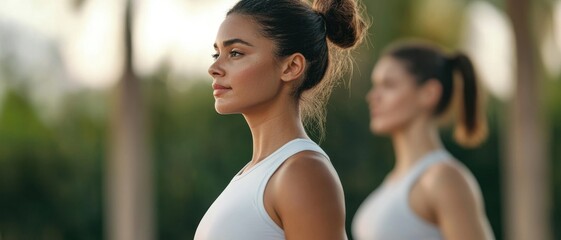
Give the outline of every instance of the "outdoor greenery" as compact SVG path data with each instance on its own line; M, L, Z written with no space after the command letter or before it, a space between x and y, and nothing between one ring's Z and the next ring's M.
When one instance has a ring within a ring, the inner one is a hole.
M39 114L41 109L30 98L25 84L14 84L23 80L5 73L9 77L0 105L0 239L102 239L104 235L104 167L107 162L109 111L112 90L82 90L66 95L55 118L46 119ZM190 88L179 90L173 87L168 72L164 69L141 80L144 99L147 107L150 150L155 177L157 239L192 239L196 228L206 210L231 179L249 160L252 152L250 131L241 115L221 116L214 111L210 78L172 80L189 82ZM430 39L452 48L458 47L458 30L444 27L440 34L422 32L413 23L415 0L394 1L366 1L367 12L373 18L368 43L356 52L356 62L353 75L348 77L350 83L342 83L333 94L328 107L326 138L320 144L329 155L340 176L345 192L347 212L347 230L350 237L350 224L358 207L367 195L380 184L393 163L393 148L388 138L370 134L368 109L364 98L370 86L370 71L382 48L395 39L414 36ZM486 142L476 149L464 149L453 142L451 129L443 127L442 134L445 146L473 172L481 187L485 200L485 208L497 239L503 239L503 195L501 163L506 160L504 148L508 103L489 95L487 111L490 133ZM547 133L552 182L551 196L552 200L551 222L555 239L561 239L561 168L561 77L551 76L544 79L543 90L544 127ZM458 0L460 7L470 2Z

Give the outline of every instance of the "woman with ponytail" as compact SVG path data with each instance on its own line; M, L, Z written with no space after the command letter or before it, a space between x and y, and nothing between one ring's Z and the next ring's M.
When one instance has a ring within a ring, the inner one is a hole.
M249 126L253 141L253 155L213 203L200 222L195 235L195 240L246 240L305 239L338 240L347 238L345 231L345 208L343 192L340 181L326 153L308 137L303 123L312 124L314 129L323 129L325 105L333 87L350 60L347 53L362 41L366 26L360 15L359 7L355 0L316 0L312 6L301 0L240 0L227 14L218 31L214 45L214 61L208 72L212 76L216 111L220 114L242 114Z
M462 53L446 54L433 44L417 42L404 42L391 47L384 53L374 68L372 75L373 86L367 96L370 109L370 128L373 133L391 136L395 151L395 165L380 187L376 190L364 201L355 215L352 230L354 238L358 240L412 240L416 239L483 240L494 238L484 210L482 195L475 179L469 170L445 150L438 133L438 123L451 119L445 116L456 115L456 126L455 137L458 143L467 147L476 147L486 136L486 123L480 104L476 75L470 59Z

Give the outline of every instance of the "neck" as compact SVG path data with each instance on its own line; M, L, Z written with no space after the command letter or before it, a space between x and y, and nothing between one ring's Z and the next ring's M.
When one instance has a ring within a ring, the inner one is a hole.
M401 175L411 168L416 162L426 154L437 149L443 148L439 135L437 125L431 120L419 120L414 122L409 126L404 129L392 134L392 139L395 151L396 161L393 173L396 175Z
M305 132L299 113L298 107L294 104L279 104L276 106L268 106L265 110L255 111L252 113L243 113L244 117L250 128L253 141L253 150L252 159L250 165L253 165L261 161L283 145L292 140L298 138L308 138Z

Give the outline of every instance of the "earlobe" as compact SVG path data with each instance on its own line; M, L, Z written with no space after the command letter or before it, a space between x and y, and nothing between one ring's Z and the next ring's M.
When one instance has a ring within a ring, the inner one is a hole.
M285 58L282 67L281 80L288 82L299 79L303 74L306 67L306 60L304 56L300 53L295 53Z

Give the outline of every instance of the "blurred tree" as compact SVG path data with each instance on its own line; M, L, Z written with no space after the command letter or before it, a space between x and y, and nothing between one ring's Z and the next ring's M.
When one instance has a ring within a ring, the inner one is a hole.
M98 163L100 158L95 152L99 152L100 138L94 134L85 139L81 137L95 132L100 127L77 112L66 118L70 121L61 125L60 132L47 127L36 115L36 111L28 101L25 95L12 90L7 91L0 114L0 238L5 239L99 239L101 227L100 175Z
M542 117L542 106L538 97L542 79L538 70L535 40L535 34L532 30L532 12L535 1L525 0L507 0L507 11L512 22L515 36L516 56L516 90L510 106L510 112L508 120L507 145L508 157L503 162L505 174L506 210L505 208L506 237L513 240L538 239L545 240L552 239L550 223L550 178L547 151L548 146L545 140Z
M105 184L106 192L106 237L111 240L150 240L154 238L154 224L152 164L147 139L146 111L139 81L133 69L133 46L132 31L133 25L132 18L132 0L125 0L126 8L124 18L124 40L125 61L123 75L117 84L111 106L110 137L110 154L107 159Z
M111 210L108 187L113 187L108 170L115 161L117 147L140 146L146 147L126 156L126 161L132 161L125 173L111 172L116 177L132 177L126 174L138 174L138 159L155 159L155 201L152 205L158 208L158 213L141 220L157 222L151 231L157 239L192 239L195 229L206 210L239 169L247 162L251 155L251 137L245 121L240 115L220 116L214 110L209 77L181 79L170 79L169 70L164 68L159 72L140 81L130 69L113 90L81 90L64 97L60 118L48 125L43 122L25 89L38 86L30 84L20 89L12 89L2 96L3 100L0 109L0 239L97 239L110 238L109 227L124 231L127 227L112 224L110 219L122 209ZM455 26L456 20L440 25L440 21L435 21L429 33L424 32L422 27L412 27L419 13L415 13L420 2L431 2L437 5L438 0L413 0L379 1L364 1L372 23L369 42L356 52L356 64L350 88L339 87L334 93L328 107L327 134L321 145L329 155L338 172L344 187L347 207L347 231L357 208L367 195L381 182L393 163L393 149L387 138L372 135L369 130L369 115L364 97L370 86L370 72L382 48L395 39L414 36L429 38L451 47L455 47L457 29L446 29ZM502 109L507 103L491 97L488 112L490 128L489 139L478 149L464 149L454 144L449 129L444 129L442 133L445 146L472 171L482 188L486 210L497 239L511 239L503 236L503 226L510 218L500 219L502 214L512 210L501 208L510 196L501 194L501 181L507 179L500 170L500 162L508 163L501 150L501 125L513 118L502 118ZM542 142L550 151L553 158L554 208L550 213L555 222L556 239L561 239L561 209L559 205L561 197L561 110L561 78L556 76L544 86L547 94L547 113L551 128L551 142ZM4 82L19 82L21 77L9 75L10 58L0 59L0 76ZM150 185L149 175L118 194ZM535 166L537 157L523 160L528 164L519 177L524 178ZM185 90L175 87L178 81L186 81L191 87ZM544 185L537 188L550 192L547 180L542 180ZM527 141L533 141L533 135L524 135ZM142 222L129 223L129 231L133 224L138 227ZM503 1L489 0L502 7ZM518 91L532 91L529 86ZM135 135L149 139L132 139ZM524 110L524 115L533 115L530 111ZM87 0L74 0L79 4ZM534 100L534 106L542 106ZM540 239L538 235L528 239ZM434 29L443 29L443 34ZM140 152L146 155L137 157Z

